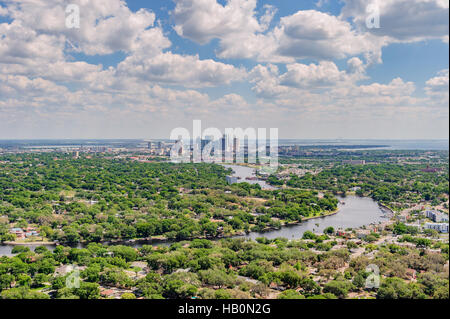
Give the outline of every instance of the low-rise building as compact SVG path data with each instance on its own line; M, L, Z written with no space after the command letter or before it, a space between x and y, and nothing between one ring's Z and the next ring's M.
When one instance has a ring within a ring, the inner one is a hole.
M10 233L11 233L15 235L17 239L21 239L25 238L25 232L21 229L23 228L12 228L11 230L10 228Z
M25 233L25 237L38 236L39 236L39 232L32 230L34 231L28 231Z
M354 234L353 233L339 230L337 231L336 232L336 236L338 236L349 239L352 238L354 238Z
M425 213L426 217L437 223L445 222L449 222L448 215L447 215L439 211L433 210L427 210Z
M38 231L33 227L20 228L16 227L17 228L11 228L9 232L17 236L16 237L16 238L21 239L27 238L33 236L40 236L39 231Z

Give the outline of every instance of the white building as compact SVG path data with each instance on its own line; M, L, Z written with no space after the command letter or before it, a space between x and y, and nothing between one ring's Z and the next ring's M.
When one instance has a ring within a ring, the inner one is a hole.
M449 231L449 224L447 223L426 223L425 225L425 229L432 229L442 233L448 233Z

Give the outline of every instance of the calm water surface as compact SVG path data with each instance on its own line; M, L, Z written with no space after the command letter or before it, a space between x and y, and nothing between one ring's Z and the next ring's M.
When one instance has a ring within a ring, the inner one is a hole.
M282 229L259 233L251 233L245 236L246 238L253 239L260 237L265 237L269 239L273 239L279 237L283 237L289 239L300 239L305 231L322 232L326 228L332 226L335 230L340 229L344 230L348 228L357 228L365 225L378 224L387 220L390 216L384 211L380 207L377 203L370 198L363 198L355 196L348 196L344 198L338 197L339 201L345 203L345 204L340 203L338 206L339 210L337 214L329 216L305 221L300 224L281 228Z
M369 198L364 198L353 196L349 196L344 198L340 197L338 199L346 204L339 204L339 212L334 215L306 221L300 224L281 228L282 229L259 233L251 233L245 236L237 236L252 239L260 237L265 237L271 239L279 237L283 237L289 239L300 239L305 231L309 230L315 232L321 232L327 227L331 226L337 229L356 228L364 225L375 224L385 221L389 217L379 206L376 202ZM12 256L11 251L14 246L10 245L4 245L0 247L0 255ZM144 245L169 245L169 243L127 243L127 245L138 248ZM45 245L49 250L53 250L56 245ZM40 245L29 245L30 249L33 250ZM78 247L83 247L83 245L78 245Z

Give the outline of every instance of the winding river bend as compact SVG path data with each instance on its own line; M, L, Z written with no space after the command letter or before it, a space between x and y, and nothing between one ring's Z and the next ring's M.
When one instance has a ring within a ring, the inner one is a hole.
M243 238L254 239L260 237L264 237L271 239L282 237L289 239L300 239L305 231L321 232L326 228L331 226L336 229L358 228L365 225L378 224L387 220L390 216L388 212L380 207L376 202L369 198L353 196L338 197L340 202L337 213L333 215L307 220L299 224L283 227L280 229L267 231L262 233L255 232L242 236L235 236ZM254 176L254 170L250 168L238 166L232 166L236 176L238 172L242 182L243 182L247 176ZM0 245L0 256L11 256L14 245ZM166 245L171 243L134 242L125 244L138 248L144 245ZM264 181L260 181L262 188L270 187L270 185L266 185ZM54 249L56 245L44 245L50 250ZM32 250L41 245L27 245ZM83 245L78 245L78 247L83 247ZM249 181L254 183L258 181Z
M279 237L283 237L289 239L300 239L305 231L322 232L325 228L330 226L336 229L357 228L365 225L376 224L383 222L390 217L376 202L369 198L364 198L353 196L348 196L344 198L340 197L338 199L346 204L339 203L339 212L333 215L305 221L299 224L283 227L281 229L273 230L261 233L254 232L243 236L235 236L243 238L254 239L260 237L264 237L271 239ZM0 245L0 255L12 256L11 252L14 246L12 245ZM166 245L169 243L162 243L137 242L125 244L138 248L144 245ZM32 250L41 245L27 245ZM54 249L55 245L44 245L50 250ZM83 245L78 245L78 247L83 247Z
M283 237L289 239L300 239L305 231L321 232L326 228L331 226L336 229L358 228L365 225L376 224L385 221L388 216L386 210L382 209L377 203L370 198L364 198L352 196L338 198L340 202L338 208L338 213L333 215L304 221L300 224L284 227L277 230L273 230L261 233L256 232L241 236L250 239L254 239L260 237L264 237L271 239L279 237ZM253 180L255 176L255 169L243 166L233 165L222 165L233 170L233 176L238 177L240 182L247 182L253 184L258 183L264 189L275 189L262 180ZM248 181L247 178L253 178Z
M320 233L326 228L330 226L337 230L340 229L344 230L348 228L358 228L365 225L376 224L386 221L391 216L374 201L370 198L351 196L344 197L339 197L338 212L333 215L307 220L299 224L283 227L277 230L273 230L261 233L254 232L241 237L251 239L255 239L259 237L265 237L269 239L273 239L279 237L283 237L289 239L298 239L302 238L304 232L309 231Z

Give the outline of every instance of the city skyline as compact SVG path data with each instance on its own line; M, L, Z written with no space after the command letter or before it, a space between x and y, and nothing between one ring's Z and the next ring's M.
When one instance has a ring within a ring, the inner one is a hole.
M396 0L367 2L362 0L275 1L265 0L219 0L121 1L117 0L75 1L53 0L49 1L7 0L0 2L0 139L168 139L172 130L177 127L192 128L192 120L202 120L204 127L231 128L278 128L280 139L448 139L449 120L448 107L448 1ZM79 28L67 19L77 12L65 9L73 3L79 8ZM367 19L379 13L379 27L367 24Z

